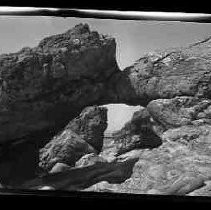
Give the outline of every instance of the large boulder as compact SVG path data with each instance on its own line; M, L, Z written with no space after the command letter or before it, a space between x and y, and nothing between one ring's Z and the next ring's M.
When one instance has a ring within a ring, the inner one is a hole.
M195 126L182 126L178 128L168 130L163 133L162 138L163 142L175 142L188 146L189 149L192 150L196 150L198 153L206 155L206 154L210 155L209 154L211 151L211 125L203 124L205 125Z
M78 134L79 135L97 151L100 152L103 146L104 132L106 130L107 126L107 108L105 107L91 106L92 107L87 107L83 110L79 116L74 119L70 121L66 127L66 129L71 130Z
M75 162L82 156L88 153L91 153L96 152L94 148L85 141L78 135L72 131L70 130L64 130L60 135L53 138L45 147L40 150L40 161L39 166L47 171L50 171L55 164L60 162L63 163L67 164L71 166L74 166Z
M40 161L39 166L47 171L51 170L54 165L58 162L67 164L71 166L75 165L76 161L86 154L93 153L99 153L101 149L103 144L104 132L107 127L107 108L94 106L85 108L79 116L71 121L70 122L61 133L56 136L40 150Z
M177 97L170 99L159 99L151 101L147 106L147 109L152 117L155 121L162 125L162 126L165 130L178 127L185 125L191 125L195 124L196 125L204 122L205 123L211 123L211 100L207 100L209 99L195 97L181 96L182 97Z

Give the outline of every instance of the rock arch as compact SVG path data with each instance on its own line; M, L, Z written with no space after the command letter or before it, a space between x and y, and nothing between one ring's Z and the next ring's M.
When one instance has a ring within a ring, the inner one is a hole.
M95 105L101 105L109 103L124 103L130 105L139 105L146 106L151 101L155 99L166 98L173 98L177 96L191 96L211 98L211 75L210 38L182 49L161 51L156 53L147 55L140 59L131 66L122 71L119 68L115 57L116 49L116 43L114 38L106 36L99 36L99 34L90 30L87 24L80 24L62 34L51 36L42 40L38 46L29 50L25 48L16 53L6 54L0 55L0 78L7 83L5 94L7 98L7 103L0 102L0 142L2 151L15 145L22 141L28 142L30 140L37 148L56 133L66 126L69 121L79 114L84 107ZM43 65L50 57L50 61L59 56L60 61L64 64L67 71L67 76L56 78L49 78L43 77ZM76 50L72 44L75 39L80 39L80 45ZM68 50L62 51L63 50L66 46ZM1 152L1 156L6 153ZM39 139L36 138L39 133Z

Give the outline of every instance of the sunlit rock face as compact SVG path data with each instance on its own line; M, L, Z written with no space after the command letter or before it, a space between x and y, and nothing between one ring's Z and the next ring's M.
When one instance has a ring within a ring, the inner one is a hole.
M147 107L147 109L156 121L158 122L166 129L174 128L179 127L185 125L194 125L206 123L210 124L211 123L210 118L211 120L211 100L203 98L199 98L187 96L184 96L180 97L176 97L172 99L162 99L154 100L149 103Z
M148 104L151 100L161 98L172 98L178 96L196 96L210 97L210 93L211 87L210 83L211 77L210 69L211 65L211 49L210 47L211 39L210 38L183 48L182 48L159 51L147 54L139 59L132 65L124 69L124 71L114 75L109 83L110 87L108 90L108 98L112 96L114 101L121 101L128 104L135 105L140 104L144 106ZM116 94L111 90L115 89L115 93Z

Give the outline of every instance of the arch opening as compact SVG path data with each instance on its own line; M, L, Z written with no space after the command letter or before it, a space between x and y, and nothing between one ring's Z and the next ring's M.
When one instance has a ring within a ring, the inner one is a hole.
M151 149L159 147L162 143L160 136L153 130L153 126L150 122L151 117L147 110L143 107L139 105L140 106L132 106L124 104L107 104L102 106L108 108L108 115L107 113L108 119L108 126L104 133L104 144L103 149L104 151L113 148L117 156L130 151L134 149Z

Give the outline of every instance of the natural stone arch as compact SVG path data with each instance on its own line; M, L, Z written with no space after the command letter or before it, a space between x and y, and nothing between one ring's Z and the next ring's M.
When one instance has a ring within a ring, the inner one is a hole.
M16 53L4 54L0 56L0 76L2 80L6 82L6 90L4 90L4 96L7 100L0 103L0 140L2 151L8 150L4 148L15 148L19 141L33 142L36 149L38 148L67 125L67 123L81 112L83 108L93 105L101 105L109 103L124 103L130 105L139 105L146 106L151 100L162 98L173 98L176 96L195 96L199 97L210 98L211 82L211 77L210 38L187 47L177 50L160 52L147 55L140 59L133 65L127 68L123 71L120 71L115 57L116 49L116 43L114 38L106 36L98 36L98 33L90 31L87 24L80 24L65 33L48 37L41 41L37 47L31 49L25 48ZM43 77L43 65L48 60L52 61L59 54L62 63L65 63L68 77L50 78ZM76 38L80 39L80 46L78 51L72 49L72 40ZM67 47L67 51L63 51L64 47ZM6 154L1 151L1 155Z

